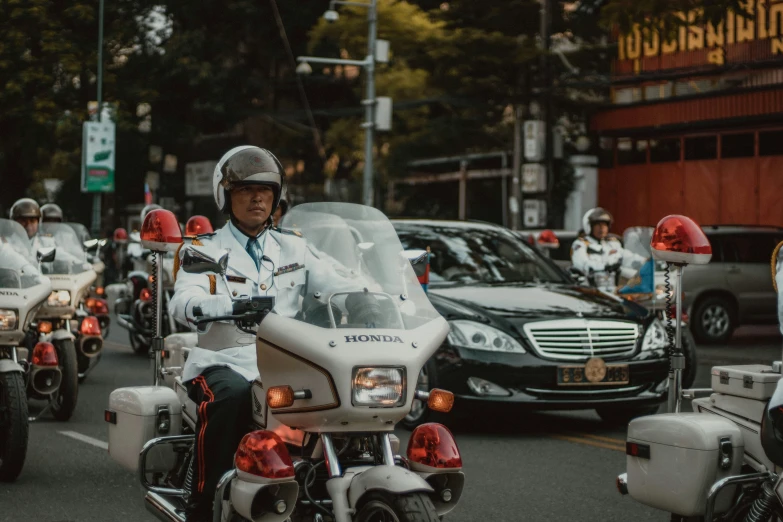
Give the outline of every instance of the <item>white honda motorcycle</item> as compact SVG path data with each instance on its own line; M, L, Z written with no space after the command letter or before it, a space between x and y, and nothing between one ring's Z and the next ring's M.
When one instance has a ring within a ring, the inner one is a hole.
M448 334L448 325L430 304L389 220L376 209L353 204L323 203L297 206L285 217L285 224L304 236L322 261L331 262L338 274L372 283L358 292L353 284L324 294L313 288L306 270L280 272L275 285L301 285L300 312L293 318L274 314L274 298L236 296L232 316L199 319L198 323L230 321L236 325L214 324L210 332L225 335L226 346L256 343L260 374L252 386L253 424L235 452L235 467L221 478L214 499L214 520L360 522L380 520L435 522L455 507L464 487L461 456L449 429L439 424L423 424L412 433L405 457L397 454L399 441L391 432L410 410L414 399L425 400L434 411L450 411L454 395L443 390L416 391L416 376ZM179 374L187 357L186 334L175 334L164 347L159 335L153 345L156 355L156 386L115 389L105 416L109 426L109 452L116 461L137 472L145 491L145 506L162 521L184 521L184 507L192 479L196 405L189 400ZM229 287L228 253L186 245L181 270L217 275ZM160 228L167 210L155 210L148 215L144 228ZM165 377L175 389L158 385ZM167 234L149 232L148 237L161 238Z
M758 522L783 521L783 479L780 474L783 467L783 387L781 361L772 366L750 365L712 367L712 388L681 390L681 375L685 360L680 339L682 297L677 294L676 332L677 342L672 354L669 413L635 419L629 424L626 448L627 471L616 479L618 490L641 503L670 513L672 522ZM668 216L658 226L652 242L654 256L673 265L680 286L683 266L691 263L702 264L708 262L711 255L710 243L696 224L682 216ZM682 399L692 399L693 414L680 412Z

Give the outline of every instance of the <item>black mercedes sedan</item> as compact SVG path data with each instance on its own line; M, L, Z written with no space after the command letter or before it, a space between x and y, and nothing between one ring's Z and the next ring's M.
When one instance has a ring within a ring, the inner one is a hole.
M452 391L457 398L454 409L498 403L543 410L568 409L594 409L608 422L624 422L636 416L655 412L666 396L669 363L666 352L666 331L661 321L637 304L576 283L568 274L503 227L484 223L424 220L393 220L404 249L431 249L429 299L452 328L446 341L421 372L417 386L425 390L438 387ZM409 428L426 421L431 415L424 403L416 403L403 423Z

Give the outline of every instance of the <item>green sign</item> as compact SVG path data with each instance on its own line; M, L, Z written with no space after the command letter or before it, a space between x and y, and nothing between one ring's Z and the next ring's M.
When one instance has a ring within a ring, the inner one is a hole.
M84 122L83 127L82 159L81 188L82 192L114 192L115 160L115 124L109 120L104 122Z

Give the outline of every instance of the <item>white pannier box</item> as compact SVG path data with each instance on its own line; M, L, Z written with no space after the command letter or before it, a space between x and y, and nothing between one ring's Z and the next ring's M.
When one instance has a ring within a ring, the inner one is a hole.
M752 364L754 365L714 366L711 371L711 387L716 392L741 397L765 401L771 398L775 391L778 382L781 378L781 374L774 371L771 366Z
M741 430L729 420L710 414L680 413L647 416L633 420L629 425L627 443L627 482L629 495L640 503L681 516L699 516L705 513L707 495L710 489L718 480L739 474L743 461L744 444ZM726 511L731 505L735 487L727 487L719 494L715 507L717 514Z
M155 438L180 434L182 421L181 406L175 392L169 388L158 386L118 388L111 393L105 419L109 424L109 452L111 457L120 464L131 471L137 471L140 453L144 445L150 440ZM153 472L168 472L174 464L175 455L171 445L162 445L153 449L147 457L147 470Z

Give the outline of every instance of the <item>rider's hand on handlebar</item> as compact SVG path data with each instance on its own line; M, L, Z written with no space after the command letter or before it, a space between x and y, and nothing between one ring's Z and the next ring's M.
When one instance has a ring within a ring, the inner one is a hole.
M201 308L201 317L218 317L233 314L233 306L231 298L226 295L213 295L201 299L197 306ZM193 315L197 318L200 318L195 314Z

